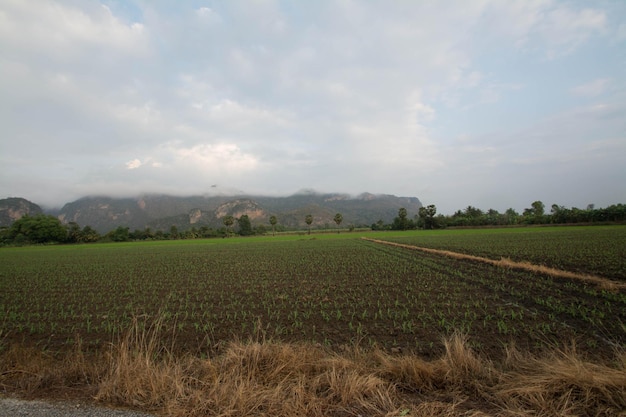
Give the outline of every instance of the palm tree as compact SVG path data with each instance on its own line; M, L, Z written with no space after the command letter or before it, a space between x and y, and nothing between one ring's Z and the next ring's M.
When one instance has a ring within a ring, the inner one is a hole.
M273 232L273 236L275 236L275 227L277 223L277 219L275 215L271 215L269 221L272 226Z
M406 230L409 228L408 225L408 218L407 220L408 213L406 209L407 208L401 207L398 211L398 217L394 219L394 228L398 230Z
M234 223L234 217L230 215L228 215L223 218L223 224L226 226L227 230L227 235L229 235L231 231L231 227Z
M342 215L339 213L337 213L334 217L334 221L337 225L339 227L343 219ZM340 232L338 228L338 234Z
M313 221L313 216L310 214L309 214L305 216L305 221L308 226L308 233L310 236L311 230L311 228L310 227Z

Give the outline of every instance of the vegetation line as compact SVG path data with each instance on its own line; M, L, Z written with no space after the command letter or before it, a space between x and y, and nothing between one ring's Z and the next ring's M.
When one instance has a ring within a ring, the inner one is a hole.
M489 264L504 268L508 268L521 269L533 272L546 274L554 277L580 280L598 285L602 289L610 290L614 291L619 290L626 289L626 284L601 277L588 274L582 274L574 272L562 270L541 265L534 264L527 262L514 261L504 257L499 260L482 257L456 252L404 244L382 240L363 237L361 239L371 242L426 252L458 259L472 260Z

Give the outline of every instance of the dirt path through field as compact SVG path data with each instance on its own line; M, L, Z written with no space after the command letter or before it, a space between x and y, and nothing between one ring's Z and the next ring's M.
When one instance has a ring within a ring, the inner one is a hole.
M499 260L476 256L462 253L416 246L381 240L362 237L362 239L371 242L426 252L458 259L463 259L476 261L485 263L504 268L519 269L546 274L554 277L580 280L594 284L602 289L614 291L626 290L626 283L618 282L601 277L587 274L583 274L552 268L542 265L533 264L529 262L522 262L516 261L506 258L502 258Z

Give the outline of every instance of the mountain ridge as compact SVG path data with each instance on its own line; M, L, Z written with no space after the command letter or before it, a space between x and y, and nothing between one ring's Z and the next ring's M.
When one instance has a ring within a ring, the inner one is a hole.
M164 194L145 194L134 197L87 196L65 204L60 210L42 210L42 213L56 215L65 225L74 222L83 227L88 225L102 234L121 226L132 230L150 228L154 230L169 230L173 225L180 231L204 226L218 228L223 226L222 219L226 214L238 218L245 214L250 218L252 225L269 225L269 218L273 215L277 217L278 224L286 228L306 228L305 216L310 213L314 218L312 226L318 228L335 227L333 219L336 213L341 213L344 219L342 225L367 226L380 220L390 223L402 207L406 208L410 215L414 215L422 205L418 197L398 197L394 195L363 193L354 196L344 193L322 193L309 190L304 190L289 196L281 197L246 194L234 195L199 195L182 197ZM4 218L2 210L4 200L0 200L0 219ZM0 227L11 225L0 223Z

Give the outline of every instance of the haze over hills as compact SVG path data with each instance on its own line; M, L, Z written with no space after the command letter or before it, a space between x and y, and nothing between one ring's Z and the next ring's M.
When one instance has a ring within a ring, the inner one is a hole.
M154 230L168 230L175 225L180 231L205 226L216 228L223 227L222 218L227 215L238 218L245 214L249 217L253 225L263 224L268 225L270 216L275 215L279 224L287 228L306 228L305 217L308 213L314 216L312 227L335 227L333 220L336 213L341 213L343 217L342 227L351 226L370 225L380 220L388 224L397 216L399 207L406 208L410 216L414 216L422 205L417 197L399 197L392 195L377 195L366 193L353 197L347 194L335 193L319 193L308 189L287 197L277 197L246 195L215 195L182 197L167 195L145 195L134 198L116 198L104 196L85 197L66 204L59 210L42 210L38 206L23 199L10 199L0 200L0 226L7 226L24 214L34 215L43 212L57 216L64 223L76 222L81 226L89 225L100 233L105 233L120 226L128 227L132 230L149 227ZM16 215L16 200L20 200L21 216ZM26 202L33 205L25 209Z

